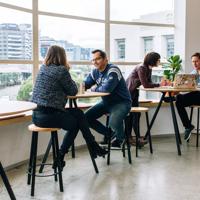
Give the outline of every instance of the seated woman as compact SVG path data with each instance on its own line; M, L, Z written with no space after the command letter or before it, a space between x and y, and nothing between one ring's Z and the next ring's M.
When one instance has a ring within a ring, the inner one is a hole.
M77 94L77 87L75 83L72 79L69 72L69 65L66 56L65 51L62 47L56 46L51 46L48 51L43 65L40 68L39 73L38 73L33 91L32 102L37 103L37 108L33 111L33 115L32 119L34 124L40 127L61 128L67 131L63 140L60 150L60 155L62 166L65 166L64 157L65 153L67 153L75 138L79 130L81 131L90 151L93 158L95 158L98 156L104 156L107 152L98 145L90 131L89 126L84 114L80 109L76 108L65 108L67 100L67 96L70 95L72 96Z
M132 107L138 107L139 105L139 92L138 87L142 84L144 88L148 88L159 87L160 85L161 84L153 83L151 79L152 71L152 67L157 67L160 63L160 55L155 52L151 52L146 55L142 64L137 65L129 76L126 81L127 86L131 95L132 103ZM132 113L128 116L126 120L126 124L128 132L130 139L130 143L134 145L136 140L132 140L131 132L133 127L135 134L137 129L137 124L139 124L140 113ZM146 143L148 143L141 137L140 136L140 130L138 135L139 141L139 145L142 146ZM138 121L136 121L136 116L139 115L138 117Z

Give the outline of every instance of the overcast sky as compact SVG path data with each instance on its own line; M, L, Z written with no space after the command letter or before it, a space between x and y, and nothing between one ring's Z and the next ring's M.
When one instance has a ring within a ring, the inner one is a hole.
M104 25L100 23L86 22L76 20L64 19L43 16L39 18L39 27L41 35L45 35L52 37L56 39L62 39L67 40L75 44L78 44L84 46L92 46L96 47L102 46L104 41ZM141 15L162 11L169 10L173 10L173 0L111 0L111 20L125 20L129 21L140 18ZM39 10L81 16L93 18L104 19L104 0L39 0ZM31 23L32 19L30 14L17 11L0 7L0 11L1 15L0 19L0 23ZM9 3L19 6L25 7L31 9L32 7L32 0L0 0L0 2Z

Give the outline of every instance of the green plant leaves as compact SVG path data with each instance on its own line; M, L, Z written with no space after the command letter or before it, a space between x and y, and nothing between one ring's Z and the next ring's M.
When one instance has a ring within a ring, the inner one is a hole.
M177 73L181 70L181 66L182 60L180 57L180 55L173 55L175 56L171 56L169 59L168 57L168 61L167 59L168 63L164 65L165 66L163 67L168 69L164 70L164 74L162 75L166 76L166 78L172 81L174 81L174 78Z

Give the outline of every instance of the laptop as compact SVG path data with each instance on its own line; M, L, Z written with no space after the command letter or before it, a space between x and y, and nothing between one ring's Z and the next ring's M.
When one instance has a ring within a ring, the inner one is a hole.
M176 76L175 74L174 85L173 83L173 88L177 88L178 90L178 88L182 89L185 88L189 89L193 89L197 87L197 76L194 74L177 74Z

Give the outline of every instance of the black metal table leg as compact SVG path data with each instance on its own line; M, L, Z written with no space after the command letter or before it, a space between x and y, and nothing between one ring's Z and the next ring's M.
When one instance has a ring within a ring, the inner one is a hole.
M180 136L178 126L177 120L174 107L173 101L171 97L171 92L169 92L170 100L170 104L172 116L174 128L176 140L177 149L178 151L178 155L181 155L180 144L180 138L179 138Z
M145 113L146 117L147 129L148 130L149 130L148 134L148 138L150 147L150 153L153 154L152 142L151 135L149 127L149 121L148 112Z
M76 101L76 99L69 99L69 107L72 108L74 104L75 109L76 108L78 108ZM75 146L74 141L71 147L72 158L75 158Z
M163 101L166 93L164 92L163 92L160 100L157 107L155 112L149 125L149 127L145 135L145 138L147 138L148 134L150 131L153 125L159 111Z
M4 184L6 188L11 200L16 200L16 198L11 187L5 172L1 163L0 161L0 174L2 178Z
M78 108L77 104L76 99L73 99L73 103L75 108Z

